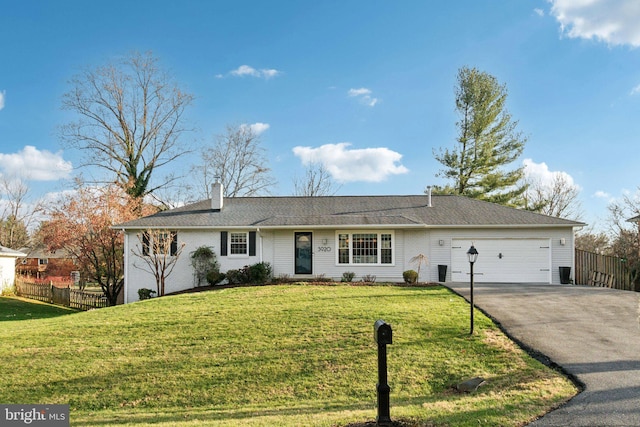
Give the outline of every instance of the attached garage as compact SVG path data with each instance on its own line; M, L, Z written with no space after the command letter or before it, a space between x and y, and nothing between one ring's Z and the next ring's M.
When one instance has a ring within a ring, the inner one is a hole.
M469 282L470 268L467 253L470 246L468 242L472 241L479 254L477 261L474 265L474 281L479 282L508 283L552 283L552 271L551 242L549 238L492 238L472 239L467 238L463 239L453 239L451 247L451 260L452 264L451 281L462 282Z

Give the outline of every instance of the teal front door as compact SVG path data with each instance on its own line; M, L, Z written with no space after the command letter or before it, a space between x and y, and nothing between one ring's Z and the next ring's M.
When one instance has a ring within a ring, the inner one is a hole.
M312 274L312 232L295 232L295 274Z

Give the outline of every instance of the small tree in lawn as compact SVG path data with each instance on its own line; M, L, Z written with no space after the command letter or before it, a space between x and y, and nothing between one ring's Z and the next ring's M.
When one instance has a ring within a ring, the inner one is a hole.
M166 279L171 275L184 248L185 244L177 242L177 232L166 230L149 229L137 234L138 243L132 251L132 255L143 261L143 266L138 265L134 262L134 267L151 273L155 277L157 289L156 292L159 297L165 295L165 289Z
M410 259L410 263L413 264L417 265L417 280L419 281L421 266L423 263L426 267L428 264L428 259L426 255L422 254L418 254Z

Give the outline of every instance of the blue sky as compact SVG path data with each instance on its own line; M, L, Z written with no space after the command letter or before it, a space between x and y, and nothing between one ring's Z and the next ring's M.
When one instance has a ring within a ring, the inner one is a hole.
M637 190L640 124L640 4L637 0L565 0L353 1L189 1L0 1L0 175L26 179L35 198L70 188L69 179L80 171L81 153L63 148L56 128L73 117L60 109L62 95L71 87L66 83L84 67L105 64L135 51L152 51L181 87L196 97L186 116L197 129L185 139L185 144L206 145L229 124L256 125L278 184L273 195L292 195L294 175L303 175L305 155L323 160L341 186L338 194L420 194L427 185L443 185L445 181L435 176L442 166L433 158L433 149L453 147L456 135L454 97L457 69L466 65L490 73L509 88L507 107L529 140L517 167L526 162L528 174L545 179L562 172L579 189L584 221L604 229L608 203ZM182 172L198 159L192 156L171 167Z

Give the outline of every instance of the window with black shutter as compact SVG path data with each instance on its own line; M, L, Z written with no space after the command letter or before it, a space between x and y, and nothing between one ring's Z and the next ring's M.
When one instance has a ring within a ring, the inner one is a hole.
M255 231L251 231L250 233L249 231L249 256L255 256L256 254L256 233Z
M170 254L171 256L175 256L177 254L178 246L178 233L176 232L172 232L171 235L172 235L172 239L170 247Z
M143 256L149 256L150 252L150 237L148 232L143 232L142 235L142 252Z
M228 252L227 246L228 232L224 231L223 231L219 234L221 234L220 249L220 255L223 256L227 256Z
M256 256L256 231L246 232L234 232L222 231L220 234L220 256L232 256L237 255L252 256Z

